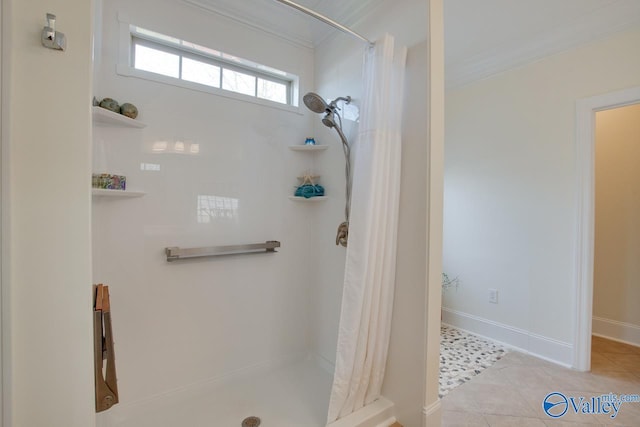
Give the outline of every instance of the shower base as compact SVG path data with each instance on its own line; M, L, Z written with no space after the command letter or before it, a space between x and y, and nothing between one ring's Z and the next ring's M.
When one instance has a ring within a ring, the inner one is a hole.
M332 375L311 359L291 364L217 382L203 388L172 393L135 404L119 404L107 411L97 415L97 427L174 427L178 426L193 427L241 427L243 421L249 417L259 417L261 427L325 427L332 381ZM382 397L377 401L326 427L388 427L395 421L393 403Z
M221 426L228 427L240 427L244 419L253 416L261 419L260 427L325 427L330 391L333 377L309 359L290 365L247 377L239 378L212 386L205 391L177 393L142 404L117 407L98 415L97 427L174 427L178 426L199 427Z

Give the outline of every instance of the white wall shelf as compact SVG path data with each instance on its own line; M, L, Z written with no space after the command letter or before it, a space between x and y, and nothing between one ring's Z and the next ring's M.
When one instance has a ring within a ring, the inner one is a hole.
M296 151L301 151L314 153L315 152L322 151L326 150L329 146L328 145L302 144L296 145L289 145L289 149ZM307 198L296 196L290 196L289 199L296 202L309 203L325 201L328 198L324 196L319 196L315 197ZM312 175L312 180L315 184L320 179L320 175ZM304 176L297 176L298 180L302 181L304 178Z
M118 190L100 189L92 188L92 195L95 199L95 197L101 197L124 198L133 198L142 197L146 194L145 192L124 190Z
M93 123L97 125L106 126L119 127L142 128L146 127L146 124L98 106L93 106L92 111Z
M314 184L317 184L321 177L321 175L309 175ZM305 177L306 176L302 175L297 177L298 180L303 181Z
M328 149L329 145L311 145L313 144L306 145L301 144L297 145L290 145L289 148L290 149L294 151L323 151L327 149Z
M318 196L309 198L294 196L289 196L289 199L296 202L308 203L315 202L319 202L324 201L328 199L328 197L324 196Z

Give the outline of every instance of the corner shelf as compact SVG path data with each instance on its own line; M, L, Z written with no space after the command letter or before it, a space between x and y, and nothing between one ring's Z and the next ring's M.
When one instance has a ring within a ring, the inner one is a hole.
M329 145L323 144L307 144L299 144L295 145L289 145L288 148L293 151L300 151L309 153L313 153L326 150L328 149ZM324 201L329 198L325 196L319 196L307 198L298 196L289 196L289 199L294 202L305 203L316 203ZM311 180L316 180L321 177L318 175L314 175ZM298 177L299 180L305 177Z
M146 127L146 124L98 106L93 106L92 111L93 123L97 125L106 126L140 128Z
M306 203L319 202L324 201L328 199L328 197L324 196L319 196L308 198L296 196L289 196L289 199L296 202Z
M101 189L92 188L92 195L94 198L99 197L122 198L136 198L143 197L146 193L138 191L121 190L117 190Z
M327 149L328 149L329 145L311 145L313 144L306 145L301 144L297 145L290 145L289 148L290 149L294 151L323 151Z

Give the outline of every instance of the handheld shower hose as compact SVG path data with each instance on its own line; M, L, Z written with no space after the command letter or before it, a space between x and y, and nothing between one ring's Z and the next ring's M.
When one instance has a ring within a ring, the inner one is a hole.
M303 100L304 104L312 111L316 113L325 113L321 123L330 128L334 128L338 134L342 142L345 159L345 221L339 225L336 240L336 245L347 246L350 211L351 193L351 187L350 183L351 177L351 171L350 148L348 141L342 129L342 120L338 112L337 102L341 101L348 104L352 101L350 96L337 98L328 103L320 96L315 93L311 92L304 95Z

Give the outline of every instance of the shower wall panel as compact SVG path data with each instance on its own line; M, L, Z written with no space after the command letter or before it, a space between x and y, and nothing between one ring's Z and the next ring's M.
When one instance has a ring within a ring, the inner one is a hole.
M307 167L308 158L286 147L304 141L315 118L302 109L294 112L116 74L119 38L118 16L136 25L298 74L301 94L313 89L313 51L216 14L170 0L112 0L103 4L95 73L95 97L134 103L140 111L139 120L149 124L143 129L94 127L94 171L126 175L128 189L144 191L146 196L132 199L102 198L93 201L93 281L110 285L121 403L129 403L306 356L309 350L311 291L316 263L314 249L316 207L289 202L297 176ZM277 254L235 256L166 263L164 248L170 246L195 247L264 242L268 240L281 240L282 247Z
M316 230L317 256L322 267L317 273L317 283L313 290L313 350L320 361L331 371L335 363L337 341L344 277L346 248L335 245L335 234L339 224L344 220L345 193L344 176L345 161L339 138L335 131L324 126L319 119L315 124L315 133L319 140L332 147L319 160L319 167L327 178L323 182L333 188L332 198L321 207ZM342 96L352 96L351 107L361 107L363 42L337 32L333 37L323 43L316 51L315 61L316 67L315 75L317 92L326 98L332 99ZM343 130L352 148L351 159L355 159L357 148L357 137L358 123L353 120L343 119Z

